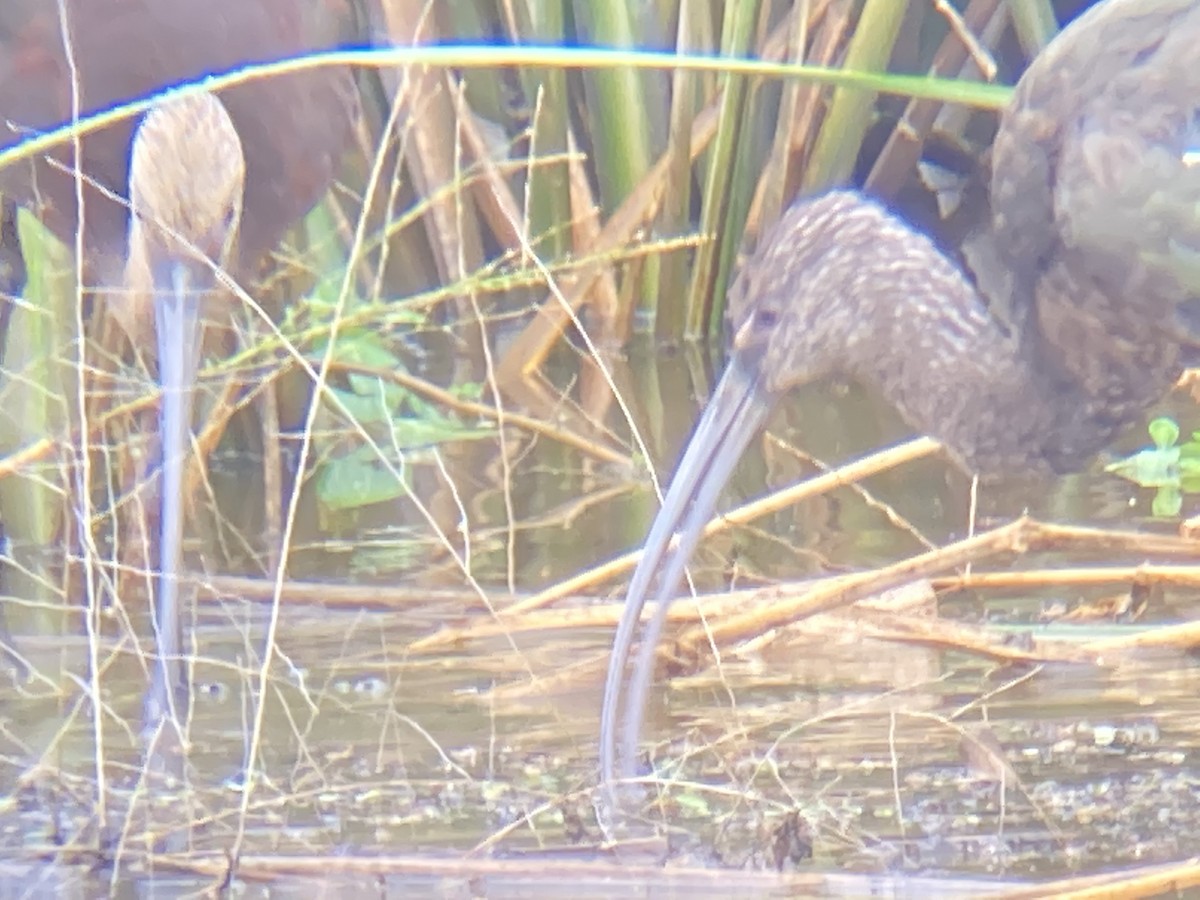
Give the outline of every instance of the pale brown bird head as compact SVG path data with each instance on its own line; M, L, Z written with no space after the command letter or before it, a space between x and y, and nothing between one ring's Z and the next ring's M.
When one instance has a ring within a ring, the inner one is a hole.
M209 92L169 95L148 112L136 132L132 145L129 190L131 210L126 286L152 294L186 287L192 291L207 291L215 285L213 266L223 267L231 261L241 218L245 181L245 162L240 138L222 102Z

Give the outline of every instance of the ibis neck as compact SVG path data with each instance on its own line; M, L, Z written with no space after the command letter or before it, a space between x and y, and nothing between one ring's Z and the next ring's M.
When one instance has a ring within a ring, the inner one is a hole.
M1140 417L1145 407L1168 389L1178 370L1168 362L1139 373L1140 385L1131 384L1130 363L1115 357L1092 373L1074 369L1069 344L1089 328L1104 329L1102 305L1074 311L1073 329L1048 328L1044 319L1051 314L1037 300L1038 284L1028 288L1035 296L1020 305L1033 311L1026 321L1008 325L991 314L974 285L941 254L914 251L911 264L897 265L895 253L889 253L881 271L859 270L848 287L856 314L851 352L844 360L845 373L879 392L916 430L940 439L968 471L1003 474L1072 471ZM1120 394L1109 388L1120 383Z

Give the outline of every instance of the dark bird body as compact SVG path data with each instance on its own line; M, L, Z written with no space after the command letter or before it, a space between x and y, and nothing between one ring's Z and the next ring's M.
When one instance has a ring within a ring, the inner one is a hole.
M182 480L190 430L191 402L204 319L219 314L213 303L230 295L219 285L218 270L244 278L329 188L358 110L350 71L328 68L253 80L210 95L172 96L155 105L142 121L127 120L81 139L77 168L70 140L48 156L0 170L0 193L34 210L57 236L72 244L81 225L84 271L136 348L158 361L163 397L160 420L163 466L160 567L155 623L159 661L146 702L150 725L165 716L180 681L181 624L177 598L182 534ZM80 116L250 63L279 60L334 46L349 16L339 0L5 0L0 5L0 150L71 120L75 103ZM80 217L76 190L82 190L84 215Z
M972 281L918 232L857 192L840 191L796 202L761 242L730 288L728 307L733 336L730 360L679 465L630 585L606 680L599 747L605 813L612 812L614 778L632 776L642 715L665 611L728 475L782 393L796 385L836 373L868 384L891 402L918 431L937 437L963 468L980 473L1064 472L1079 467L1169 390L1200 337L1189 325L1189 313L1200 292L1200 169L1189 156L1200 142L1200 4L1192 0L1107 0L1074 22L1030 65L1002 119L994 150L991 227L972 242L977 275ZM621 695L635 629L659 567L654 615L642 639L629 690ZM668 556L669 541L678 532L679 544Z
M81 116L182 83L253 63L279 60L336 45L347 13L341 0L91 0L66 0L67 35L78 80ZM253 267L326 192L347 139L355 108L350 73L341 69L322 69L257 80L225 90L219 96L236 128L246 154L246 184L236 261L239 269ZM72 66L68 59L58 3L41 0L4 0L0 15L0 150L16 144L30 132L42 132L72 119ZM60 238L73 242L76 226L75 181L71 174L69 142L54 154L58 168L41 159L32 173L25 164L0 171L0 192L34 208ZM127 207L85 183L85 249L100 281L117 283L125 255ZM130 146L137 119L131 119L83 139L80 171L119 198L128 198Z

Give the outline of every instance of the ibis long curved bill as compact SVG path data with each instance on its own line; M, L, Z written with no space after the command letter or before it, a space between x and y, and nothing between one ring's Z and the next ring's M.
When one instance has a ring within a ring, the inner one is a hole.
M652 525L643 554L630 583L607 672L601 718L600 753L601 779L611 804L617 778L629 778L634 774L637 748L647 694L652 681L656 647L670 603L719 496L742 452L764 423L775 404L777 395L767 387L761 372L761 359L756 353L736 352L719 382L689 442L661 508ZM654 592L654 611L642 637L627 692L622 689L638 623L663 560L667 560ZM678 542L667 556L672 538L678 532Z
M1198 301L1197 279L1178 248L1200 246L1200 169L1191 158L1200 81L1200 4L1193 0L1105 0L1067 26L1027 68L1002 118L993 149L990 222L973 240L974 277L969 277L926 236L855 190L838 190L794 201L762 236L731 284L726 303L735 334L733 356L681 461L628 590L605 683L600 738L601 814L614 811L616 780L631 777L657 642L669 603L727 477L780 394L832 374L862 384L889 402L916 431L937 438L964 471L982 474L1048 475L1076 470L1167 393L1200 343L1193 313ZM631 673L626 673L637 626L651 590L656 603Z
M148 728L179 710L182 699L182 622L179 598L182 552L185 461L189 450L194 388L198 374L202 335L201 304L215 286L212 264L204 260L166 259L152 263L154 318L162 395L159 415L162 464L159 559L159 582L155 607L157 659L146 696L144 718Z
M130 215L126 277L128 292L140 309L148 302L152 312L162 395L159 421L161 454L159 570L154 619L157 656L144 705L144 725L150 730L166 719L182 721L182 703L186 696L182 664L182 624L180 607L185 463L190 444L193 393L200 360L206 308L211 308L223 290L217 274L233 259L241 219L245 180L245 159L240 137L222 101L209 92L172 92L161 97L138 125L130 152ZM136 324L141 318L127 309L124 315Z

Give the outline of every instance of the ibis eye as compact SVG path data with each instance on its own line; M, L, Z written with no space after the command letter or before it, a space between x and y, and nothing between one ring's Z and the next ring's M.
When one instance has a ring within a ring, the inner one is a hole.
M773 329L777 326L779 317L778 313L774 308L764 307L755 311L753 319L753 325L756 330L769 330Z

